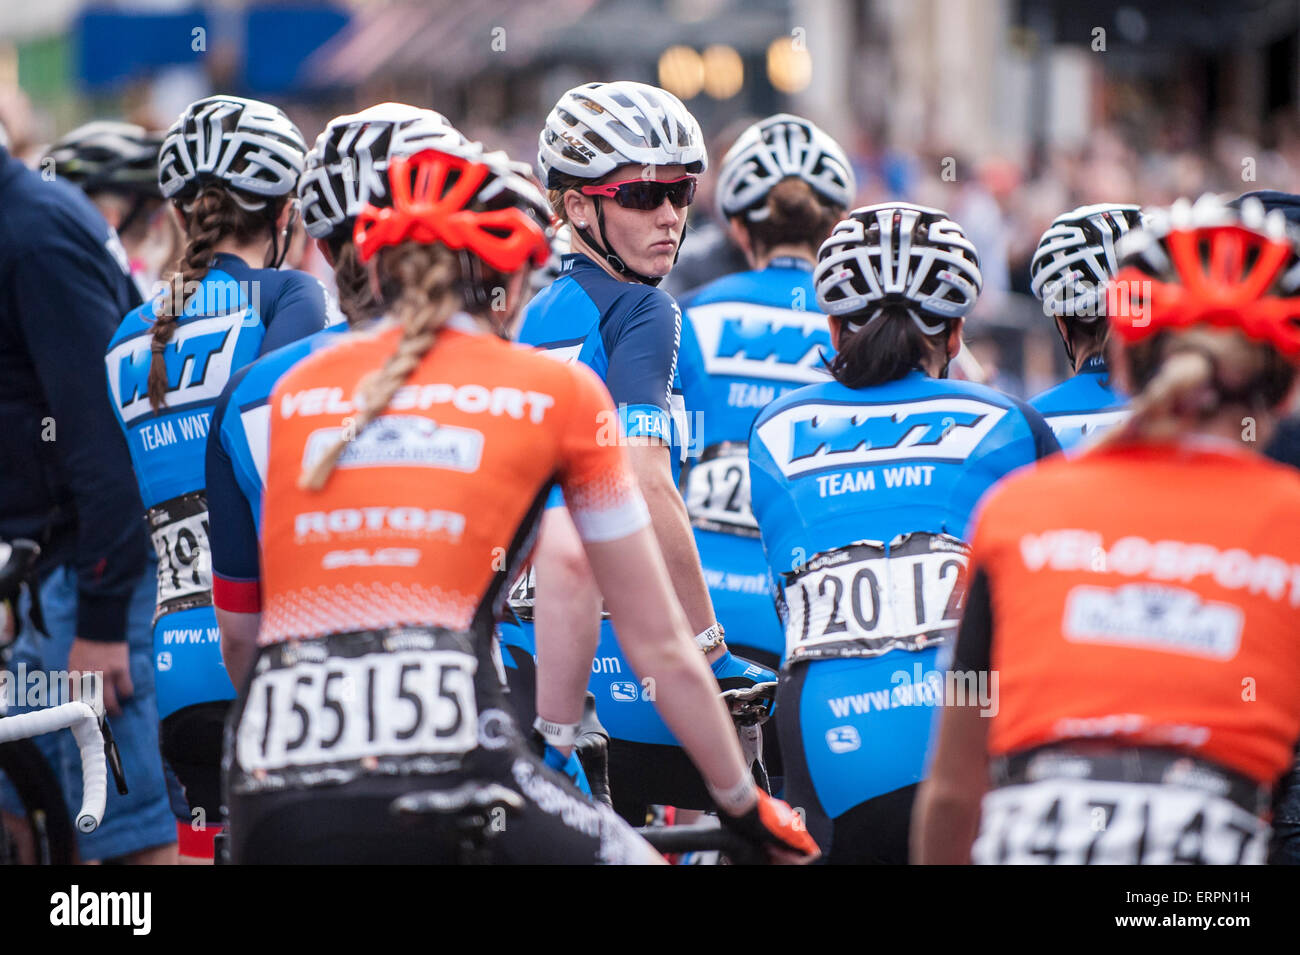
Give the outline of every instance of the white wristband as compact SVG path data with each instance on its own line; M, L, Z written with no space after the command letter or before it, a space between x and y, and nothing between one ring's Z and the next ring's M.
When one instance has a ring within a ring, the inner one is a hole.
M738 784L726 790L719 790L710 785L706 787L719 808L731 815L741 815L750 808L755 799L754 795L756 787L753 779L746 773Z
M563 724L552 722L538 716L532 727L542 736L546 743L558 749L572 746L576 739L581 724Z
M721 624L715 622L712 626L694 637L697 647L703 652L707 653L724 642L725 632Z

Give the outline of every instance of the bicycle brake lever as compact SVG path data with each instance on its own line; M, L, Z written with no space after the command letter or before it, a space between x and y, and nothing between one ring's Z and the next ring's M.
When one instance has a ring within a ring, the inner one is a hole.
M99 727L103 738L106 757L113 774L119 795L128 795L128 789L119 751L107 719L106 715L101 715L99 719Z

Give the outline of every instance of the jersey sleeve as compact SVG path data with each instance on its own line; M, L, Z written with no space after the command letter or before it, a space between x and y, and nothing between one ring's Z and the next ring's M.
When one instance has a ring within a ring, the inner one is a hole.
M560 483L566 504L581 538L589 542L605 542L625 537L649 524L649 513L639 490L624 447L619 441L602 440L601 436L616 413L600 379L584 365L567 366L573 376L572 402L560 440Z
M326 317L329 310L325 289L318 280L302 272L288 272L273 307L262 317L267 327L258 355L262 355L321 330L326 326Z
M1012 399L1018 409L1024 417L1033 437L1036 459L1040 460L1062 449L1058 439L1046 421L1041 412L1031 405L1017 399Z
M604 331L608 363L606 381L617 409L623 433L630 437L656 437L671 444L673 430L670 408L670 396L676 372L681 333L681 313L676 303L665 292L643 296L624 316L610 321Z
M231 381L214 409L207 442L205 472L209 518L209 533L213 578L213 602L220 609L234 612L255 613L261 610L258 541L256 522L248 501L238 483L232 456L224 441L232 394L242 376Z

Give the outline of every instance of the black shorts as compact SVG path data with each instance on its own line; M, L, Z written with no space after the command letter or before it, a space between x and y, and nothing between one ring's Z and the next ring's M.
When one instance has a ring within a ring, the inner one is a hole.
M192 815L201 811L204 825L220 823L221 817L221 767L224 724L234 701L224 700L191 705L176 711L160 722L159 743L162 756L167 760L181 785Z

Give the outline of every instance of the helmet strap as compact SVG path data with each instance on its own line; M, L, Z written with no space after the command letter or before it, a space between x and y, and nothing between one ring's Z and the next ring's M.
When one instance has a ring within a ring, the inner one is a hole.
M656 287L662 282L662 277L650 277L637 272L629 267L612 251L602 242L598 240L589 228L579 228L575 225L574 230L592 249L602 256L612 270L621 275L625 275L642 284ZM592 196L596 210L596 218L602 237L604 233L604 223L602 197Z
M116 230L119 235L128 231L140 217L149 201L147 197L135 196L129 210L118 225Z
M291 205L289 218L284 230L277 229L276 218L272 218L270 224L272 237L271 242L271 260L267 268L279 270L287 256L291 242L290 235L296 221L297 211L295 206ZM279 245L282 233L284 239L283 246Z

